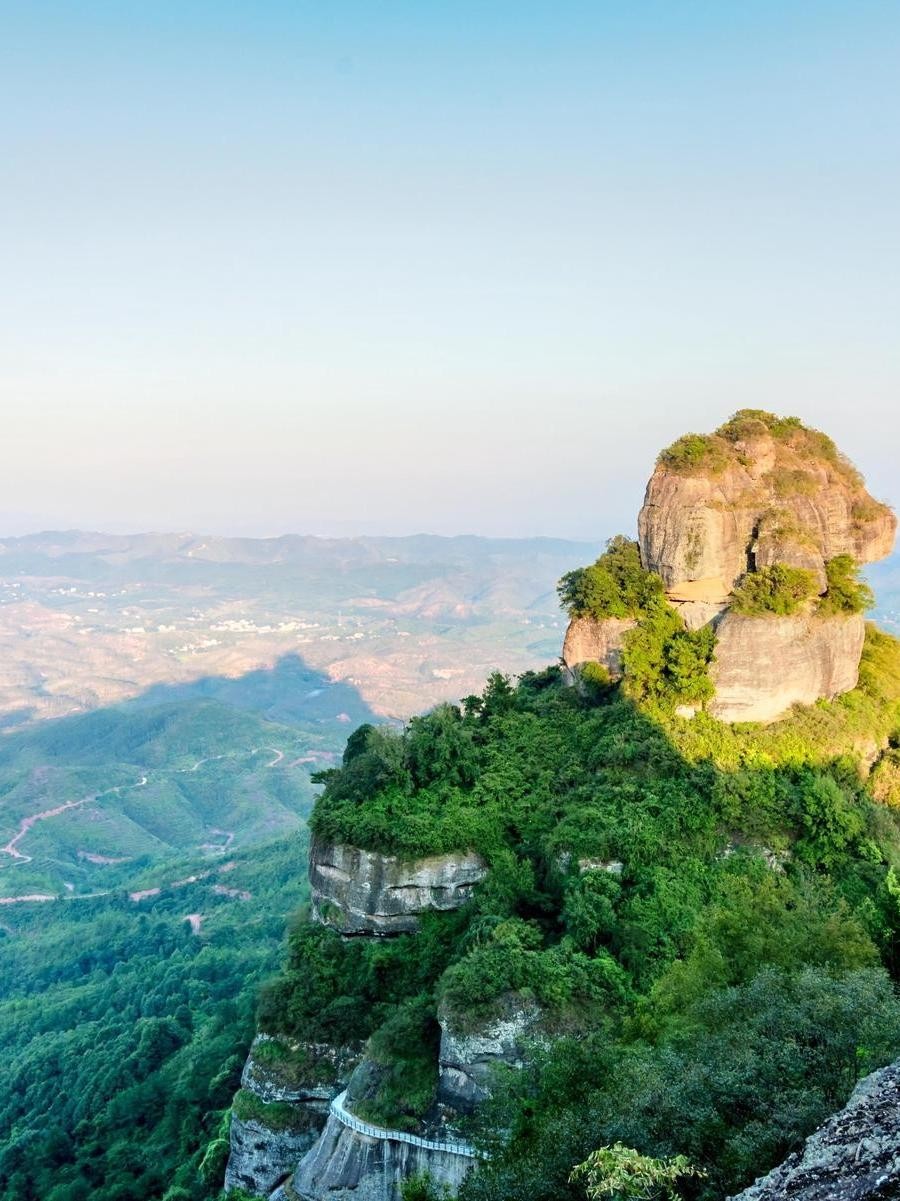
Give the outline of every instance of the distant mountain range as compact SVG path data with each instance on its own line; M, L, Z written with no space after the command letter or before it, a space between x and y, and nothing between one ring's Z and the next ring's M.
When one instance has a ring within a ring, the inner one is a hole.
M7 723L82 711L135 696L158 685L193 684L210 677L236 677L294 655L330 682L348 681L377 713L398 718L474 690L495 666L517 672L556 658L563 627L553 586L563 572L594 557L600 546L552 539L510 540L432 537L333 539L293 536L270 539L203 537L187 534L112 535L67 530L0 540L0 714Z

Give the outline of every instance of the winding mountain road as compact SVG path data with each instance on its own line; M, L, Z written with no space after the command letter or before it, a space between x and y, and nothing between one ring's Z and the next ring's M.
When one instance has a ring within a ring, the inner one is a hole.
M32 862L32 857L18 850L18 844L36 823L58 816L68 811L78 808L87 803L96 801L106 796L145 786L148 782L148 778L145 774L136 783L116 786L46 810L22 819L19 824L18 831L4 846L0 847L0 853L4 853L21 862Z
M5 845L0 846L0 854L5 854L18 863L33 862L33 857L20 850L19 843L38 822L48 820L108 796L143 787L148 784L149 776L143 775L133 784L118 785L42 811L21 819L16 832ZM200 759L190 767L175 769L176 774L195 773L205 764L228 758L251 758L264 750L275 756L264 766L273 769L285 759L284 751L274 746L252 747L246 752L230 752ZM227 835L227 840L221 849L226 850L231 844L234 834L226 831L213 831ZM18 898L0 898L3 902L10 903Z

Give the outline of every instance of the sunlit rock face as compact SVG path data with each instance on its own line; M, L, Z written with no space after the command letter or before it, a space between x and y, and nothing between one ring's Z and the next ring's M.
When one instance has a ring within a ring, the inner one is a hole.
M891 553L897 521L890 508L872 499L852 466L838 454L817 454L807 431L798 431L794 439L776 439L763 432L732 442L723 438L713 439L713 466L677 470L660 461L649 482L637 523L643 566L660 574L671 600L724 604L736 580L748 570L780 562L814 570L824 592L826 560L848 553L859 563L873 562Z
M618 680L622 674L622 656L625 634L636 625L636 620L615 618L598 619L586 616L573 618L570 622L565 637L562 656L565 666L571 670L587 662L597 662L607 669L612 680Z
M845 1108L831 1118L782 1164L730 1201L887 1201L900 1196L900 1065L899 1061L868 1076L858 1084Z
M811 704L822 698L833 698L856 687L865 633L863 615L824 618L813 616L775 617L748 617L727 613L717 625L716 660L711 670L716 693L708 709L719 720L767 722L778 717L794 704Z
M410 933L418 929L421 914L430 911L448 911L458 908L471 898L474 888L487 874L487 862L475 852L456 853L406 860L344 844L332 844L314 841L310 850L310 876L313 916L319 921L346 935Z

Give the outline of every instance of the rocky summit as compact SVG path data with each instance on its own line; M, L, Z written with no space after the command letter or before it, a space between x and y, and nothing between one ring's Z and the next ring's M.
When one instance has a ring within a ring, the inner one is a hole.
M872 562L891 553L897 522L892 510L870 497L858 472L825 434L804 427L797 419L744 409L712 435L687 434L661 453L647 488L637 524L643 565L661 576L670 600L682 606L724 605L740 576L757 568L782 563L814 571L821 593L827 589L825 563L847 553L858 563Z
M852 690L856 685L864 635L864 592L852 596L844 586L859 566L887 556L894 546L896 515L867 492L861 475L825 433L760 410L741 410L712 435L685 434L659 455L637 520L640 566L659 580L667 603L688 632L713 631L716 645L708 660L710 695L689 698L680 710L688 717L702 700L715 718L726 721L773 721L796 703L808 704ZM595 662L616 679L628 674L627 649L641 617L640 606L621 597L593 602L588 595L569 604L571 620L562 655L570 671Z

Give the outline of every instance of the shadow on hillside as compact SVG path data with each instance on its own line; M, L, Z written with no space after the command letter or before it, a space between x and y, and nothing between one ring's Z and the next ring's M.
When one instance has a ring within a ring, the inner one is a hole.
M345 681L333 681L321 672L305 663L300 655L292 653L281 657L272 668L258 668L237 677L209 676L187 683L155 685L121 707L143 707L192 700L215 700L284 724L339 721L350 731L363 722L379 720L356 688Z
M44 760L73 763L95 760L106 752L112 762L121 755L123 742L129 742L129 729L139 743L163 723L162 710L168 721L177 709L191 710L197 705L212 702L236 711L289 726L315 727L327 736L326 741L339 753L349 733L365 721L381 721L352 684L333 681L294 654L284 656L271 668L258 668L237 677L209 676L187 683L154 685L133 699L63 717L32 721L29 708L6 716L6 729L0 740L0 765L10 765L24 753L31 763L37 754Z

